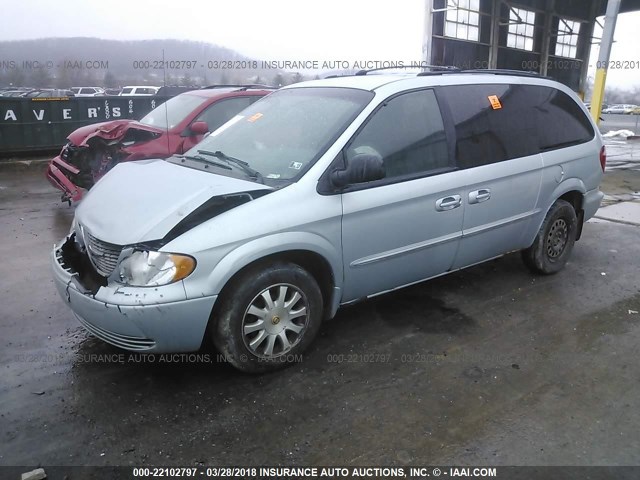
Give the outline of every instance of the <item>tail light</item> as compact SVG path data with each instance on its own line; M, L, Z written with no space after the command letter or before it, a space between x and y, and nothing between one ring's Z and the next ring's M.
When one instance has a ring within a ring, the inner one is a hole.
M599 158L601 167L603 172L605 171L606 163L606 151L605 146L602 146L600 151Z

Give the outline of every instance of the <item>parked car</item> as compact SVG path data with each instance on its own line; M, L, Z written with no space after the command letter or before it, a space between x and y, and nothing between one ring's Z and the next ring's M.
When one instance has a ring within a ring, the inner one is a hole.
M36 89L24 93L19 97L30 98L54 98L75 97L74 93L70 90L62 89Z
M105 96L105 89L98 87L72 87L71 89L77 97L86 97Z
M615 105L611 105L603 108L602 113L609 114L631 114L636 106L628 104L619 104Z
M120 119L80 127L68 136L68 142L57 156L51 160L46 174L51 184L63 192L62 201L77 201L82 198L83 190L91 188L96 181L119 162L152 158L164 158L177 153L184 153L204 138L206 133L214 130L261 97L272 91L268 89L242 86L230 88L209 88L187 92L172 98L157 107L140 120Z
M564 268L585 221L594 215L603 197L599 189L606 161L602 138L574 92L558 82L525 75L440 72L424 75L360 75L293 84L251 105L186 153L161 160L121 163L99 181L78 207L70 234L52 250L51 259L57 290L87 330L108 343L137 352L197 351L207 334L227 360L242 371L259 372L294 362L313 340L323 319L333 318L339 307L520 250L526 265L536 273L553 274Z
M10 91L5 91L1 93L2 97L11 97L11 98L15 97L19 97L23 96L26 92L25 90L8 90Z
M121 88L106 88L105 91L105 95L114 96L119 96L122 90Z
M193 86L190 87L186 86L161 86L155 95L162 96L173 96L189 91L195 90L201 87Z
M149 96L156 95L160 87L148 86L124 86L118 96Z

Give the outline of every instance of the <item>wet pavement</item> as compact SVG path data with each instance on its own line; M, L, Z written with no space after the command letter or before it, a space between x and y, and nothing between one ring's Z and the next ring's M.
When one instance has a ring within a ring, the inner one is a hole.
M640 200L640 138L632 140L627 140L626 136L629 132L636 135L640 135L640 115L611 115L602 115L603 120L599 124L600 132L605 135L620 131L620 135L605 138L607 157L607 174L603 182L602 189L606 194L602 205L609 205L621 202Z
M0 465L210 465L314 464L365 465L369 464L600 465L637 464L640 447L640 274L640 227L614 222L588 223L566 269L553 277L531 275L515 254L341 310L336 318L324 324L317 340L300 364L274 374L247 376L219 362L210 346L192 356L146 358L128 354L88 336L54 290L48 263L51 246L68 232L73 212L35 168L16 171L0 170L0 253L3 263L0 289ZM624 193L634 192L621 172L618 178L604 182Z

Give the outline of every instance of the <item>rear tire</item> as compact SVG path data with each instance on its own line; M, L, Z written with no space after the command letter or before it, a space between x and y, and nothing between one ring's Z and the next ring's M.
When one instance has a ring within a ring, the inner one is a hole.
M323 304L321 291L313 276L297 264L279 262L271 265L265 265L248 270L232 281L225 291L219 308L215 310L215 324L211 331L214 345L234 367L244 372L257 373L279 369L298 361L318 332L322 320Z
M522 258L526 266L534 272L547 275L556 273L564 267L568 260L574 245L578 229L578 221L574 207L565 200L558 199L550 208L532 245L528 248L522 251Z

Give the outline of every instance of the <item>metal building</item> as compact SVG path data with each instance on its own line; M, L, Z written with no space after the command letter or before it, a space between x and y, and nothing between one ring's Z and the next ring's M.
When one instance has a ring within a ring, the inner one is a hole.
M425 0L426 7L424 29L423 58L427 63L437 65L451 65L463 68L499 68L534 71L553 78L569 86L579 93L584 93L591 45L602 40L593 36L596 18L605 14L608 0ZM640 10L640 0L610 0L621 13ZM610 25L611 36L615 25L615 14Z

